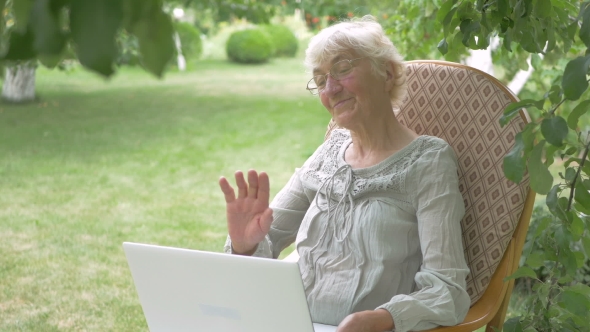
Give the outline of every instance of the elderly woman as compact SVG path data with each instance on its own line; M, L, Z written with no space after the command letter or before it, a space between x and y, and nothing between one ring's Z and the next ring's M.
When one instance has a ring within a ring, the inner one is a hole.
M460 222L464 214L463 200L458 188L456 157L448 144L439 138L419 135L398 122L392 109L403 99L406 90L404 66L395 47L371 16L340 23L323 30L312 39L306 52L306 65L314 73L306 88L319 98L338 126L327 139L292 177L269 205L269 180L266 174L250 170L246 178L239 170L235 175L237 194L225 178L220 178L220 186L225 196L229 234L225 251L235 254L277 258L282 250L294 242L300 256L299 265L313 322L338 326L338 332L401 331L429 329L439 325L454 325L462 321L470 305L465 279L468 273L463 253Z

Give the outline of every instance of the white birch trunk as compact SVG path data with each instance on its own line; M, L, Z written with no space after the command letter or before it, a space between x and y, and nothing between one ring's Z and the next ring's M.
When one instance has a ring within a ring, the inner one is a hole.
M5 77L2 92L2 98L7 101L17 103L32 101L35 99L35 79L36 65L29 63L25 63L14 66L6 67Z
M186 61L182 53L181 42L178 32L174 34L174 39L177 52L177 64L180 71L185 71L186 69Z
M470 50L470 55L465 60L465 64L483 71L493 76L494 76L494 73L492 57L492 50L493 50L500 45L498 37L493 38L489 47L484 50ZM530 56L527 60L529 67L528 71L521 70L516 74L508 84L508 87L516 96L524 86L534 69L531 64L531 60Z
M491 46L484 50L469 50L470 55L465 59L465 64L469 66L480 70L494 76L493 64L491 51L493 50Z
M516 96L524 86L526 83L528 79L534 70L534 69L531 63L531 56L529 55L527 62L529 66L528 70L527 71L521 70L518 72L508 84L508 87Z

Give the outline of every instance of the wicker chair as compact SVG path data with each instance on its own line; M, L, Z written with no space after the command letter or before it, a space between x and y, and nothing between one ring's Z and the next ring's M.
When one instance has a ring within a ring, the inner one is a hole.
M517 100L513 93L495 78L474 68L454 63L439 61L411 61L407 63L408 85L408 95L397 115L399 121L418 133L440 137L447 141L453 148L459 160L460 190L464 198L466 213L461 223L466 259L471 271L467 279L467 290L471 298L472 305L464 321L457 326L436 328L428 331L473 331L487 325L486 331L493 331L495 327L501 330L515 280L504 282L504 277L511 275L518 267L533 207L535 194L529 189L528 174L518 186L506 179L503 173L503 157L511 150L516 134L531 120L523 109L520 115L502 129L498 122L506 105ZM326 138L335 125L332 121L328 127ZM295 252L285 259L294 260L298 258Z

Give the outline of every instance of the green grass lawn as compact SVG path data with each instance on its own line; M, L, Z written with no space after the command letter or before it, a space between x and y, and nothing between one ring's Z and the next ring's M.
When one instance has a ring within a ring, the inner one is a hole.
M137 69L124 69L108 81L81 69L70 72L50 71L40 68L37 74L38 102L26 106L0 104L0 331L138 331L147 329L121 245L124 240L221 252L226 235L223 198L217 185L219 175L232 176L234 171L252 168L269 172L273 195L321 142L329 116L318 101L304 89L308 76L303 71L300 58L253 66L240 66L221 61L210 60L197 63L186 73L170 72L160 81Z

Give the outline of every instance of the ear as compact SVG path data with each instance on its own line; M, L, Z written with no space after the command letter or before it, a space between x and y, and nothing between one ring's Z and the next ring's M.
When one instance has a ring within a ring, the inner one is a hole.
M396 84L396 80L397 76L396 69L393 63L391 62L386 62L385 65L385 75L386 73L385 80L385 88L387 92L391 91Z

